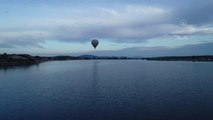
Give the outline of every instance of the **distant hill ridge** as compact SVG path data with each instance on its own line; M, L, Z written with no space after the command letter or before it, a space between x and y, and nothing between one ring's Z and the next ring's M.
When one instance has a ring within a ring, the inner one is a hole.
M33 56L26 54L8 54L4 53L6 54L0 54L0 67L3 66L13 66L26 65L37 64L45 61L64 60L90 60L94 59L113 60L124 60L133 59L159 61L213 61L213 55L194 56L175 56L157 57L127 57L123 56L119 57L115 56L101 56L89 55L71 56L57 56L49 57Z

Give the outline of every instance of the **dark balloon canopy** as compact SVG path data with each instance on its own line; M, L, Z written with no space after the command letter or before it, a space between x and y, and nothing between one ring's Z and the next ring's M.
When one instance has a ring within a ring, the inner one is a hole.
M99 41L96 39L95 39L91 41L91 43L96 50L97 45L98 47Z

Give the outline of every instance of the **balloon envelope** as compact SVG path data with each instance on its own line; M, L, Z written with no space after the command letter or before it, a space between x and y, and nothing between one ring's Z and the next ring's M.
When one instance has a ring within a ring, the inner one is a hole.
M99 43L99 41L95 39L91 41L91 43L95 49L98 45Z

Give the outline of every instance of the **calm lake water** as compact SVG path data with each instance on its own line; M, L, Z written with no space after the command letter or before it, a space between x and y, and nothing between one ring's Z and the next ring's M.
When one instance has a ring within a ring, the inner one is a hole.
M25 67L5 68L0 68L0 120L144 120L148 119L161 120L213 120L213 63L209 62L166 62L133 60L119 61L101 61L95 60L93 61L63 61L47 62L37 65Z

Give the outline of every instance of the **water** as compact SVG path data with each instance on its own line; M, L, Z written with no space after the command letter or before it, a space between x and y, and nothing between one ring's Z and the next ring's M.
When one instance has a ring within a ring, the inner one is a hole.
M150 119L159 120L163 119L174 120L208 120L213 119L213 63L207 62L165 62L131 61L94 61L66 61L46 62L39 65L10 68L0 68L0 120L143 120Z

